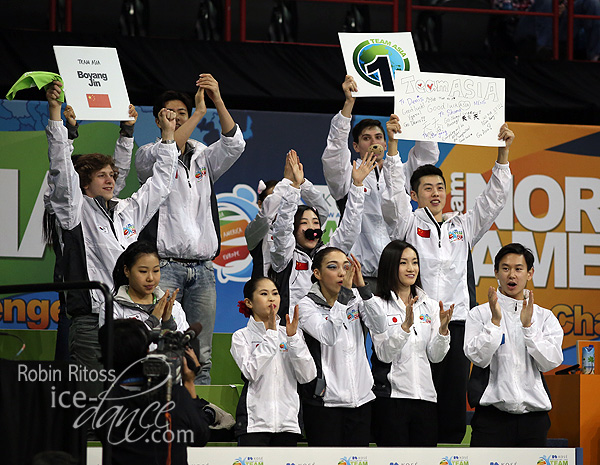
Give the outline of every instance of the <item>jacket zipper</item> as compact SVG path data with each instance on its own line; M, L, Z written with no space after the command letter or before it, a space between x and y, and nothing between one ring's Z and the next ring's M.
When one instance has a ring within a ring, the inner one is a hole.
M430 211L426 206L424 210L435 226L438 232L438 248L441 248L441 228L437 221L433 216Z
M114 221L98 201L97 199L93 199L102 212L110 222L111 230L112 231L115 238L119 244L120 246L121 244L120 243L114 227ZM124 250L126 248L122 246L121 246Z

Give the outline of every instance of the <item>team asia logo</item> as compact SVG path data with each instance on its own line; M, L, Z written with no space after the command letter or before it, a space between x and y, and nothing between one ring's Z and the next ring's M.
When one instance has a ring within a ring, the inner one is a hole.
M125 226L124 226L123 230L124 236L131 236L136 234L136 230L132 223L130 223Z
M378 87L382 87L384 91L394 91L394 76L396 71L410 71L410 63L406 53L401 47L389 40L379 39L369 39L360 43L354 50L352 60L354 67L361 77L368 82Z
M469 465L469 462L468 457L464 456L452 456L450 457L446 456L440 461L440 465Z
M252 258L249 253L244 235L246 227L259 211L256 204L257 198L255 191L247 185L239 184L234 187L233 193L222 193L217 195L220 227L221 243L220 254L213 261L219 282L224 283L230 281L245 282L251 277L252 267Z
M206 176L207 172L207 171L206 167L202 167L198 169L197 169L195 174L195 178L199 181L204 177Z

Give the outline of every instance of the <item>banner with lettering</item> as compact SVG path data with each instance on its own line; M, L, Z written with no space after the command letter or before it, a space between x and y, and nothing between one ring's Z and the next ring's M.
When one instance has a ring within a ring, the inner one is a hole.
M116 48L95 47L53 46L61 77L64 81L64 88L67 103L74 108L77 118L81 120L93 120L122 121L131 119L128 114L129 99Z

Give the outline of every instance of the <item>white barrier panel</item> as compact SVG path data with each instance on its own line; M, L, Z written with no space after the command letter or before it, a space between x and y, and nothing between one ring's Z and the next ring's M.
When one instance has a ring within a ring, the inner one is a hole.
M195 465L575 465L575 449L571 448L438 448L314 448L306 447L284 448L209 447L202 448L188 447L188 465ZM88 465L101 465L101 448L88 448Z

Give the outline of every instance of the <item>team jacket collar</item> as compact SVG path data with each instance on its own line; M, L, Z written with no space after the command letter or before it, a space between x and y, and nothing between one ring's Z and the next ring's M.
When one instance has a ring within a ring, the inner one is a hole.
M522 300L518 300L503 294L499 291L497 291L498 300L502 309L515 309L515 311L522 309L524 301ZM524 297L528 299L530 291L527 288L524 291Z
M267 330L263 322L259 321L256 321L252 315L251 315L248 322L247 327L253 332L261 336L265 335ZM276 317L277 327L279 327L280 317L278 316Z

